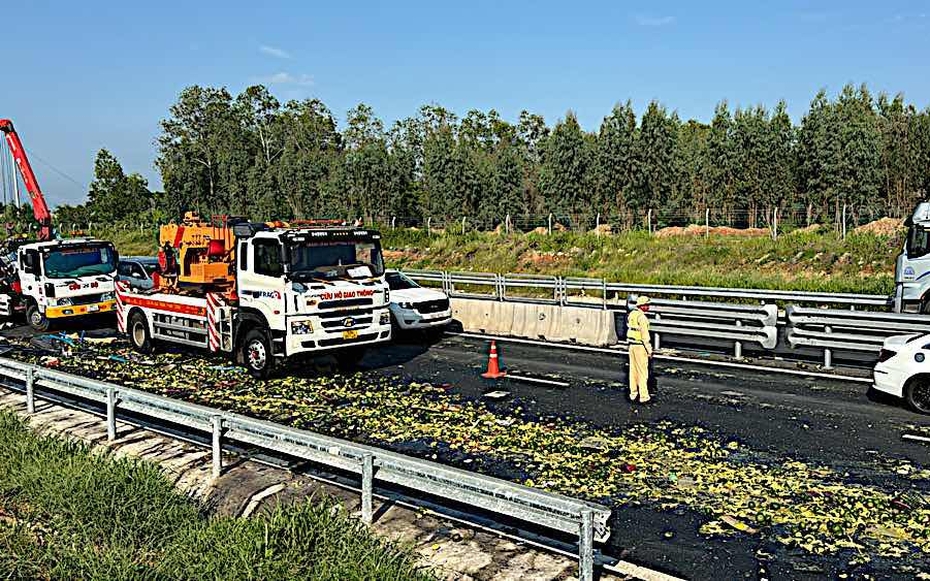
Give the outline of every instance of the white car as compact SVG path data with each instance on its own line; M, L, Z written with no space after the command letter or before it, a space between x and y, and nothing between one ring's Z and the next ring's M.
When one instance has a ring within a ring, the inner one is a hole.
M398 328L403 330L426 329L431 329L447 325L452 319L452 313L449 299L446 294L438 290L422 287L402 273L394 270L387 270L384 275L390 288L391 301L390 306L391 315Z
M873 370L874 389L904 399L908 406L920 413L930 414L930 334L893 335L885 340L878 361Z

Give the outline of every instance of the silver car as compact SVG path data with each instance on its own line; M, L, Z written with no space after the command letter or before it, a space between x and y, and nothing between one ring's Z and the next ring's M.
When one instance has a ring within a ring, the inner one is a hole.
M154 284L152 274L158 269L158 262L156 257L120 257L118 268L118 280L128 282L131 288L137 290L147 290L153 288Z

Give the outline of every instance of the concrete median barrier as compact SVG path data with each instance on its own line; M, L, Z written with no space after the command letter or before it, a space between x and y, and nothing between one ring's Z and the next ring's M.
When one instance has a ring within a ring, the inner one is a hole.
M593 346L604 346L616 344L618 339L613 312L594 308L504 302L478 299L452 298L453 317L460 322L465 331L561 342L570 342Z

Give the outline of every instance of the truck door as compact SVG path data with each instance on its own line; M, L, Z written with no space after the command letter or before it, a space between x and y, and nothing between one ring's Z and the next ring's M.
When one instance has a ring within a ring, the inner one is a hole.
M283 246L279 240L271 238L253 238L246 244L240 244L238 287L237 291L242 307L257 309L264 315L270 327L277 330L285 330L285 306L283 252ZM242 251L244 245L247 246L245 254Z
M23 296L34 298L39 306L40 312L44 312L46 301L40 285L42 272L41 258L38 250L34 249L21 249L18 258L19 263L18 267Z

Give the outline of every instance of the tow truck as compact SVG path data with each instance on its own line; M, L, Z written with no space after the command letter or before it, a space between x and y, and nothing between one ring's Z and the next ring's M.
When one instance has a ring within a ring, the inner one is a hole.
M51 214L20 139L10 119L0 119L0 130L4 135L29 196L38 226L37 241L30 241L22 237L8 237L0 247L0 317L7 318L23 313L32 329L46 331L53 321L102 313L112 313L115 309L115 278L118 261L117 253L112 243L87 237L56 241L52 226Z
M189 211L180 224L162 225L159 235L159 266L150 291L133 291L120 282L116 292L118 331L127 335L135 351L150 353L159 341L224 354L243 366L256 378L266 378L287 359L330 351L342 365L351 366L361 358L367 347L391 340L390 295L385 279L379 232L330 221L258 223L226 216L205 219Z
M930 202L921 202L916 207L911 216L906 219L904 224L908 229L903 250L896 258L894 308L895 312L930 313Z

